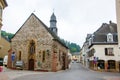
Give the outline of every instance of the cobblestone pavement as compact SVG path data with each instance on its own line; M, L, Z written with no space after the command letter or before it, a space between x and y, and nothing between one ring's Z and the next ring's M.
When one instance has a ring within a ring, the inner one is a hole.
M106 78L102 78L105 80L120 80L120 77L104 77Z
M77 63L72 63L71 68L67 70L64 71L52 72L48 74L48 73L40 75L38 74L33 75L35 74L28 75L14 79L15 80L120 80L120 73L117 73L113 72L115 73L111 72L99 72L91 70L88 69L83 67L81 64Z
M73 63L70 69L64 71L52 72L40 72L32 71L16 70L12 70L4 68L4 71L2 72L0 72L0 80L120 80L120 73L110 72L99 72L91 70L88 69L83 67L81 64L77 63Z
M0 72L0 80L8 80L9 79L7 75L3 73Z
M12 80L19 77L30 75L33 74L31 75L36 74L45 74L42 72L38 72L32 71L18 70L14 70L8 69L4 67L4 69L1 73L0 71L0 80Z

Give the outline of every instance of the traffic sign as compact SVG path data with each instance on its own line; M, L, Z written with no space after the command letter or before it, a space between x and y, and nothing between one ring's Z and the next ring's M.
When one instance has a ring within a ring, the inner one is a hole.
M12 63L15 59L15 53L14 51L11 55L11 57Z

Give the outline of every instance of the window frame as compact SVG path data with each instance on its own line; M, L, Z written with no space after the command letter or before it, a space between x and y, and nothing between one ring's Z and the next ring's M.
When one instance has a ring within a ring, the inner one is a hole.
M114 48L109 47L111 48L105 48L105 55L108 56L114 56Z
M113 34L109 33L107 35L107 42L113 42Z

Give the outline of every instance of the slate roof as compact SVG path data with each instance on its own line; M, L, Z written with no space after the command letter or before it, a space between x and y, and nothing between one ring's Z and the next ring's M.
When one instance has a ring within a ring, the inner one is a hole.
M56 15L55 17L54 12L51 17L51 20L55 20L56 22Z
M62 45L68 49L68 47L61 41L59 37L46 26L33 12L30 16L25 22L21 27L15 34L13 37L14 39L14 37L19 31L22 27L27 21L28 20L30 20L28 19L32 16L35 16L37 20L38 19L40 22L40 24L41 22L43 26L44 24L45 29L52 35L54 39L52 40L57 41Z
M92 44L117 44L118 43L117 30L117 24L114 23L110 21L109 24L105 23L103 23L101 27L96 31L93 33L93 39L92 37L93 41ZM107 42L107 34L110 33L113 35L113 42Z

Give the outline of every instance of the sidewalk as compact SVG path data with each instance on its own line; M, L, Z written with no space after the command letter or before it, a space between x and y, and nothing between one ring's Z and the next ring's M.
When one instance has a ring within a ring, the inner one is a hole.
M44 74L41 72L30 71L22 70L13 70L5 68L4 69L1 73L0 71L0 80L12 80L19 77L32 74Z
M0 80L9 80L9 77L5 74L2 72L0 72Z
M104 80L120 80L120 77L105 77Z

